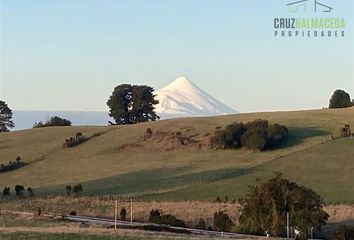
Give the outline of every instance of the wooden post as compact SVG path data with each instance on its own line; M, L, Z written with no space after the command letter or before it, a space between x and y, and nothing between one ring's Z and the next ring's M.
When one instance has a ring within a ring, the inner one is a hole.
M115 204L115 229L117 229L117 214L118 208L117 210L118 206L118 203L116 199Z
M131 205L130 218L131 224L133 221L133 201L131 197Z

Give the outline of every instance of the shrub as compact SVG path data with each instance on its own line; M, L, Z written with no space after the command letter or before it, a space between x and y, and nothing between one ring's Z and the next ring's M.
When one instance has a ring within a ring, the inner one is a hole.
M76 211L72 210L73 211L70 211L69 215L76 216L76 214L77 216Z
M220 211L214 213L214 229L218 231L230 232L232 228L233 224L233 223L228 214L224 213Z
M33 197L34 195L33 189L30 187L27 188L27 192L28 192L30 197Z
M23 196L23 191L26 189L21 185L16 185L15 188L16 196Z
M10 187L5 187L3 191L3 195L6 196L10 195Z
M197 229L206 230L206 225L205 221L201 218L200 218L196 226L194 227Z
M211 146L213 147L225 149L235 149L243 147L245 148L262 151L275 148L279 146L284 143L287 139L288 135L288 129L284 126L278 124L270 125L267 120L258 119L253 121L246 124L240 123L234 123L227 126L224 130L220 130L216 131L214 136L211 139Z
M221 200L219 196L217 196L215 202L219 202L217 203L221 202Z
M158 210L151 210L150 213L148 222L158 224L163 224L178 227L185 227L185 224L183 220L178 219L174 216L169 214L165 215L161 215L160 211Z
M154 209L150 211L148 222L150 223L161 224L161 214L159 210L154 210Z
M151 129L152 128L147 128L146 133L146 137L147 139L152 137L153 133Z
M122 221L126 221L127 212L125 208L122 208L120 212L120 220Z
M83 135L80 131L78 134L77 132L75 137L71 137L65 140L64 144L63 142L63 147L66 148L74 147L75 146L85 142L87 140Z
M246 126L242 123L234 123L230 125L229 125L223 130L216 131L214 136L211 139L212 144L216 147L219 147L224 149L227 148L227 149L232 148L238 148L242 147L241 142L241 138L244 133L246 130Z
M37 216L40 216L42 212L40 207L38 207L37 212Z
M333 240L353 240L354 238L354 227L350 227L345 225L341 225L336 231Z
M21 157L19 156L17 156L16 161L12 162L11 160L7 165L1 164L0 167L0 173L6 172L9 171L15 170L22 167L26 165L27 164L21 161Z
M227 195L226 194L224 201L224 203L228 203L229 201L229 199Z
M76 184L78 185L74 185L72 189L72 191L76 194L80 194L83 190L83 188L81 184Z
M72 188L69 184L68 186L65 187L67 188L65 188L67 196L70 196L71 194Z

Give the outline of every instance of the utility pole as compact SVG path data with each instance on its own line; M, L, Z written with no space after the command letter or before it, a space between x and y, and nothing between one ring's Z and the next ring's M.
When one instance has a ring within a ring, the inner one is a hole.
M287 239L289 240L290 238L290 228L289 224L290 226L289 220L290 222L289 217L289 212L285 213L287 214L286 218L287 216Z
M131 197L131 205L130 218L131 224L133 221L133 201Z
M117 213L118 209L117 211L118 204L118 201L116 199L115 204L115 229L117 229Z

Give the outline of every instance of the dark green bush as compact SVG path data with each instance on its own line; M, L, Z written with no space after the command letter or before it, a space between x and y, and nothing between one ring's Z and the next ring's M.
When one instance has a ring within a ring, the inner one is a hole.
M6 196L10 195L10 187L5 187L3 191L3 195Z
M23 191L26 189L21 185L16 185L15 188L16 196L23 196Z
M76 194L80 194L83 190L83 188L81 184L76 184L78 185L74 185L72 189L72 191Z
M71 194L72 188L69 184L68 186L65 187L67 188L65 188L67 196L70 196Z
M148 222L158 224L163 224L178 227L184 227L186 226L183 220L178 219L174 216L169 214L165 215L161 215L160 211L158 210L151 210L150 213Z
M278 147L286 141L288 136L288 129L284 126L278 124L270 125L267 120L255 120L246 124L240 123L234 123L227 126L224 130L220 130L216 131L214 137L211 138L211 143L212 147L220 148L225 149L235 149L243 147L245 148L262 151Z
M197 229L206 230L206 225L205 221L201 218L200 219L195 227Z
M120 212L120 220L122 221L126 221L127 212L125 208L122 208Z
M220 211L214 213L214 229L218 231L230 232L233 226L234 225L232 221L228 215L229 214L224 213Z
M238 148L242 147L241 140L242 135L243 135L246 130L246 126L242 123L234 123L230 125L229 125L224 129L226 130L220 130L216 131L214 137L211 138L211 143L217 147L219 147L225 149L234 148Z

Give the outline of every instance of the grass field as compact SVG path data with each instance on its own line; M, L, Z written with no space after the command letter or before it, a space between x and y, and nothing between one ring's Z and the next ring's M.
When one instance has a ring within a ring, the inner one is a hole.
M190 200L214 200L218 194L222 199L226 194L231 200L244 196L248 185L254 183L256 178L266 179L276 171L281 171L287 178L312 188L322 195L328 201L354 201L354 139L350 138L327 141L331 135L338 135L340 127L346 124L354 125L354 108L346 109L240 114L217 117L174 119L128 126L94 127L55 127L35 129L0 134L0 163L6 163L15 159L18 154L29 165L14 171L0 174L0 187L11 186L13 191L14 185L19 184L32 187L37 195L57 193L65 193L65 186L69 184L83 183L85 195L110 195L133 196L145 199ZM206 139L213 134L216 129L236 121L250 121L259 118L266 119L273 123L285 124L290 130L290 141L281 149L259 153L240 150L212 150L206 144ZM142 140L148 127L155 133L159 131L170 132L180 131L183 136L191 137L201 145L197 148L177 145L170 139L152 142ZM88 137L95 136L88 141L78 146L67 149L62 148L62 144L66 138L73 136L79 131Z

